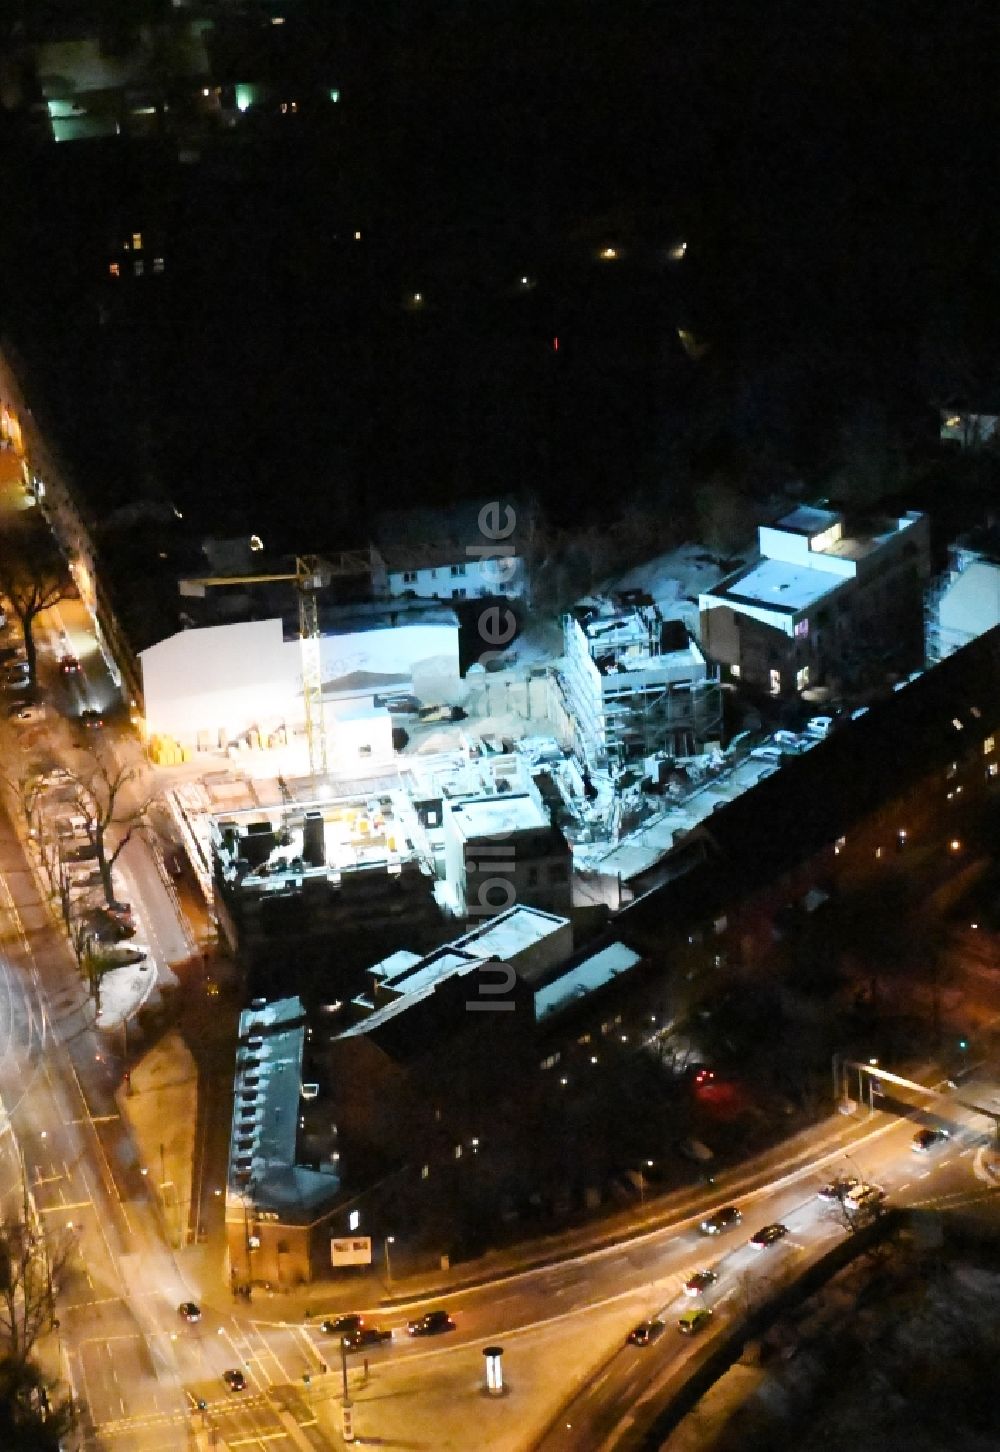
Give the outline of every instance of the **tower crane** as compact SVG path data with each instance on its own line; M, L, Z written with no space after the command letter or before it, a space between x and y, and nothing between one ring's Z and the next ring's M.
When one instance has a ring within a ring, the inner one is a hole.
M334 556L303 555L296 557L294 570L282 572L188 578L179 580L179 594L203 599L209 588L288 581L294 584L298 598L299 632L302 662L305 720L311 772L314 778L327 772L327 748L323 706L320 636L317 596L333 577L374 573L379 562L374 550L344 551Z

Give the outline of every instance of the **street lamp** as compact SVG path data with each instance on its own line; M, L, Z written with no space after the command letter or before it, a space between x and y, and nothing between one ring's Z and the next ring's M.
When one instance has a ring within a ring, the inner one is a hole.
M391 1292L392 1285L390 1253L390 1247L395 1241L395 1237L391 1235L387 1235L384 1240L384 1252L385 1274L387 1290Z

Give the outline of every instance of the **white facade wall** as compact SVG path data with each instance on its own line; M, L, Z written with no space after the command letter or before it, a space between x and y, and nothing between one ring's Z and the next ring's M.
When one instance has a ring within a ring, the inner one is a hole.
M321 642L321 663L324 686L334 686L345 678L361 675L382 676L389 682L409 680L417 673L436 674L459 677L458 625L445 621L402 623L394 627L389 625L342 634L324 636ZM299 642L288 642L292 652L299 653Z
M282 725L294 730L304 725L301 645L298 639L285 640L280 618L184 630L141 653L147 735L169 737L191 747L224 745L256 727L265 736ZM459 681L458 627L452 623L438 622L385 627L323 637L321 644L322 677L328 694L337 695L337 681L357 676L376 678L367 688L345 688L344 695L370 698L381 678L390 683ZM383 735L376 730L374 740L381 750Z
M387 570L388 593L395 598L413 595L419 598L437 598L445 600L494 596L520 597L524 591L524 575L522 562L515 557L471 557L451 565Z
M181 631L141 653L147 734L170 737L186 745L228 742L254 726L266 731L298 721L303 715L301 658L298 646L285 643L280 618Z
M383 707L351 710L336 714L330 712L325 714L328 742L333 763L337 768L345 770L391 763L393 757L392 722L389 711Z

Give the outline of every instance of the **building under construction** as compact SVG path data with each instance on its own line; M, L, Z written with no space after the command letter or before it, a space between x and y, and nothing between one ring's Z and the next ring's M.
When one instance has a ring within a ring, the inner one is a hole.
M664 619L654 602L641 591L626 591L609 596L589 597L564 618L565 666L563 681L566 703L574 723L577 753L592 768L614 767L659 754L680 757L696 754L721 734L722 706L718 672L706 659L681 620Z

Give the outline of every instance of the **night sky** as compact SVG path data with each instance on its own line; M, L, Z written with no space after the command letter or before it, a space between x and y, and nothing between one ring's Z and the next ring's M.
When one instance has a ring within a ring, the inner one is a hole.
M21 117L4 117L1 311L99 515L135 498L170 499L198 531L257 532L283 546L356 544L379 507L509 491L536 495L559 519L596 519L625 500L682 509L693 479L723 475L764 488L791 476L823 483L850 422L873 409L908 449L933 433L932 399L958 388L995 389L997 323L996 22L990 7L933 5L437 3L371 5L295 4L265 49L222 27L215 54L222 80L252 63L302 99L297 116L257 116L186 164L158 140L27 146ZM166 261L163 278L112 282L106 271L123 238L138 229ZM711 346L697 363L680 346L678 326ZM687 239L684 263L670 263L666 248Z

